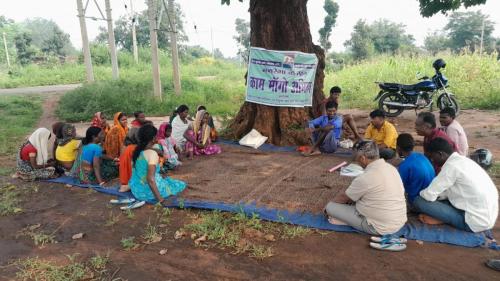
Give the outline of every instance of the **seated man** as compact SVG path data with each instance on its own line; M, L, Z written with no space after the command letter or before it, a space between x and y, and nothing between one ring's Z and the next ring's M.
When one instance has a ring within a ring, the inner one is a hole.
M442 127L440 129L445 132L448 137L456 144L458 153L463 156L468 156L468 143L466 134L463 128L457 120L455 119L456 115L455 110L452 108L448 107L441 110L440 113L439 120Z
M395 128L392 124L385 120L385 114L382 110L376 109L370 113L371 122L365 132L365 139L370 139L376 142L378 146L380 154L380 157L386 160L394 158L396 154L396 141L398 134Z
M397 151L400 157L406 159L401 162L398 168L407 196L409 203L412 204L415 198L421 190L427 187L431 182L435 176L434 168L428 158L421 153L412 151L415 145L413 137L409 134L405 133L398 136L397 141Z
M327 113L309 122L308 127L306 131L311 135L312 145L311 149L302 155L306 156L321 154L321 152L327 153L331 153L335 152L338 146L342 132L342 117L336 114L338 106L335 102L331 102L326 103Z
M442 167L441 171L434 179L428 187L420 192L420 196L416 197L413 204L417 211L422 213L419 217L423 223L432 224L449 224L461 230L475 232L479 232L491 229L495 224L498 214L498 192L493 182L486 172L476 163L472 160L453 151L452 147L447 140L440 138L435 138L428 146L428 152L432 161Z
M350 114L344 114L342 115L343 119L343 129L346 130L345 135L350 135L349 128L352 133L353 134L355 139L358 140L362 139L358 132L353 116ZM330 90L330 94L328 98L324 99L320 104L320 111L322 115L326 115L326 103L330 101L332 101L338 104L340 104L340 102L341 88L337 86L333 86Z
M358 230L375 235L382 235L394 233L401 229L407 220L406 211L406 205L403 184L396 169L391 165L386 163L384 159L379 159L379 152L376 143L372 141L360 141L354 145L354 159L358 163L365 169L364 173L355 178L347 189L340 191L335 197L332 202L328 203L325 209L326 213L332 218L329 222L336 223L344 223L349 225ZM348 204L354 202L353 206Z
M436 122L434 114L430 112L423 112L419 113L415 122L415 129L417 134L424 137L423 150L424 148L424 153L430 160L430 156L428 151L428 147L431 141L437 138L442 138L446 140L453 147L453 151L457 151L456 145L446 134L446 133L436 128ZM434 163L433 164L436 174L438 174L440 170L441 166L435 166L438 164Z

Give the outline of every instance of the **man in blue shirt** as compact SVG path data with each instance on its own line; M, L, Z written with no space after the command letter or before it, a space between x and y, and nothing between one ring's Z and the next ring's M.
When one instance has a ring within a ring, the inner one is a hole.
M413 150L415 144L413 137L409 134L405 133L399 135L397 139L397 151L400 156L406 159L399 165L398 169L410 204L412 206L414 198L418 196L420 191L426 188L432 181L435 176L435 172L433 166L426 156L421 153L415 152Z
M316 155L322 153L332 153L336 151L342 132L342 127L343 121L342 116L336 114L337 112L338 104L332 101L326 102L326 115L323 115L309 122L308 127L306 130L311 136L313 146L310 150L304 153L304 156Z

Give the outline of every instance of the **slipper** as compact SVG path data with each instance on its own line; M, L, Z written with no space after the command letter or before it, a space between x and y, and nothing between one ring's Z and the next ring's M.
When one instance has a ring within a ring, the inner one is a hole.
M490 260L489 260L484 264L488 267L494 270L499 271L500 271L500 260L498 259L492 259Z
M333 225L346 225L348 224L342 221L332 217L328 217L328 222Z
M397 243L387 244L382 244L370 242L370 247L374 248L375 249L385 251L392 251L397 252L405 250L407 246L406 245L406 244Z
M135 198L126 197L122 197L118 199L112 199L108 202L111 204L130 204L136 201Z
M373 242L381 244L395 244L393 243L405 244L407 243L407 239L405 238L401 238L386 236L379 237L377 236L373 236L370 238L372 242Z
M123 206L119 208L122 210L129 210L139 208L143 206L147 202L143 201L137 201L135 202L134 202L126 206Z

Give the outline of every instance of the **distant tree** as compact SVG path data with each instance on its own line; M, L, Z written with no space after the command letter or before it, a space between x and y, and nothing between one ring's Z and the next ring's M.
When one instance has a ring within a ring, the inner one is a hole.
M369 25L363 20L358 20L354 27L353 31L351 34L351 38L344 43L345 46L349 48L352 53L354 60L360 60L369 58L374 52L374 46L373 42L371 38L371 31Z
M17 53L17 58L18 62L22 65L26 65L30 63L36 52L36 50L31 45L32 39L30 34L26 32L23 32L15 37L14 40L15 45Z
M54 21L42 18L34 18L25 20L22 24L23 27L30 32L32 40L32 45L40 49L47 54L54 54L64 56L68 54L75 53L75 50L70 40L70 35L62 30Z
M327 14L324 20L324 26L319 29L320 39L320 44L325 51L327 54L332 45L329 39L332 29L335 25L337 16L339 9L339 5L331 0L326 0L323 7Z
M427 34L427 35L424 39L424 46L425 50L426 50L433 55L434 55L439 52L448 49L450 45L450 41L447 35L442 32L438 31L434 31L433 33Z
M447 32L450 39L450 46L457 51L463 49L464 47L474 51L479 48L482 28L484 20L484 33L483 38L484 46L491 46L494 40L495 39L491 37L494 30L494 22L490 20L488 15L485 15L480 12L468 11L470 12L455 12L450 15L449 20L444 29ZM491 48L487 51L492 51Z
M213 57L216 59L224 59L224 56L221 50L217 48L215 49L214 50Z
M414 42L415 40L413 36L406 34L405 25L399 23L395 23L390 21L386 19L381 19L371 24L369 29L370 33L370 37L373 42L376 53L389 53L393 54L399 50L403 48L408 49L408 47L414 47Z
M250 26L249 22L243 19L239 18L238 17L235 21L235 27L237 34L237 36L233 36L233 37L236 41L238 45L238 52L237 54L241 57L242 57L245 62L248 63L248 59L250 46Z
M453 11L458 9L463 5L465 8L486 3L486 0L419 0L420 6L420 12L422 16L426 17L430 17L439 12L444 14L449 11Z
M11 19L9 19L2 15L1 17L0 15L0 28L2 28L7 25L12 24L15 22Z
M181 56L189 58L193 58L197 59L198 58L207 57L211 56L210 52L206 49L201 46L197 45L193 46L184 46L179 50L181 54Z
M114 30L115 40L118 47L132 51L133 47L132 36L132 20L135 20L137 44L144 47L149 46L150 42L149 25L148 12L145 10L137 14L132 18L128 16L123 16L114 22ZM168 31L171 29L167 13L163 13L158 34L158 45L160 49L170 49L170 35ZM175 16L175 25L177 33L177 39L178 45L188 41L188 38L185 32L183 20L184 15L179 4L175 2L175 7L176 11ZM94 42L107 44L108 40L108 35L107 28L99 27L99 32Z

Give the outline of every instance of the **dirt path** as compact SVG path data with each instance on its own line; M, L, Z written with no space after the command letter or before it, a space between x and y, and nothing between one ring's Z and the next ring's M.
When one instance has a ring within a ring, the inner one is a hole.
M3 187L9 183L31 190L22 200L23 214L0 217L0 280L13 280L18 267L10 265L12 261L34 256L62 264L67 263L66 255L79 254L79 258L88 258L98 253L102 255L109 253L111 260L109 270L118 272L117 276L130 280L365 280L369 275L371 280L441 280L445 275L448 280L498 280L499 274L485 267L482 263L489 258L500 258L500 252L481 248L471 249L440 244L410 242L407 251L400 253L379 252L368 248L368 236L350 233L314 232L302 238L265 243L273 248L274 256L261 260L234 253L230 250L209 249L195 246L190 238L174 239L174 232L190 221L200 211L174 210L169 223L163 228L164 238L158 243L142 246L136 251L124 251L120 242L122 238L133 236L140 240L148 224L155 216L152 206L144 207L134 212L134 218L127 218L126 214L108 204L109 196L77 188L68 188L61 185L41 183L28 184L6 178L0 178ZM467 131L472 146L490 148L496 155L500 155L500 123L500 112L474 111L463 111L459 119ZM252 177L254 172L239 164L253 159L247 155L240 155L233 159L223 159L227 166L206 161L203 169L213 168L227 173L227 181L222 181L212 187L213 193L224 192L224 184L244 188L231 178L231 173ZM41 224L41 229L48 233L54 233L57 244L49 244L43 248L35 247L31 238L17 235L21 229L33 224ZM44 113L38 125L48 127L55 121L54 110L60 95L49 95L43 105ZM181 175L195 187L192 192L201 192L196 186L211 185L193 173L200 167L191 162ZM407 112L394 121L401 132L413 132L414 113ZM278 187L273 185L274 192L281 196L279 204L283 204L290 195L286 185ZM360 128L367 124L366 111L350 110L355 116ZM254 184L268 183L273 176L265 177L266 169L262 167L259 172L265 179L258 179ZM72 234L85 232L84 239L72 240ZM500 238L500 226L498 222L493 231ZM159 249L168 249L167 255L158 255ZM251 195L248 191L241 190L244 199ZM331 191L327 189L323 196L330 196ZM258 190L264 190L266 185L260 184ZM288 162L286 157L275 163ZM267 194L261 194L262 198L269 200ZM269 154L269 158L281 156ZM84 129L86 125L82 124L79 128ZM189 166L194 169L190 174Z
M66 84L64 85L56 85L42 86L28 87L16 88L0 89L0 95L19 95L40 94L63 93L72 90L81 86L83 84Z

